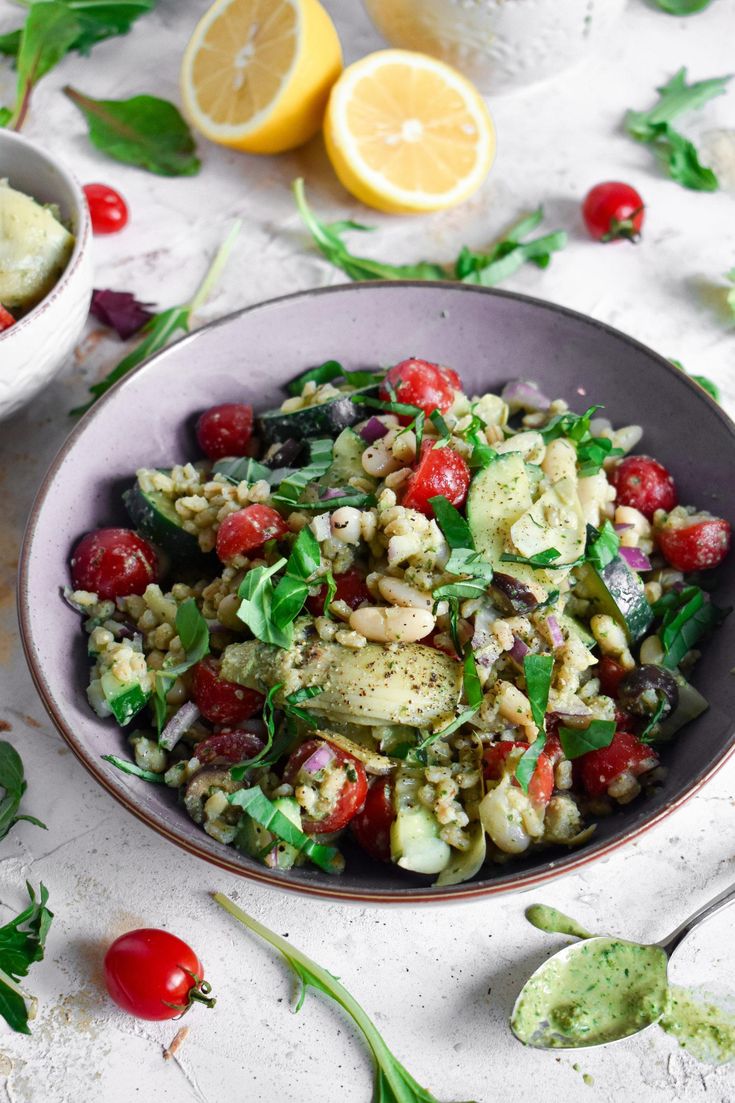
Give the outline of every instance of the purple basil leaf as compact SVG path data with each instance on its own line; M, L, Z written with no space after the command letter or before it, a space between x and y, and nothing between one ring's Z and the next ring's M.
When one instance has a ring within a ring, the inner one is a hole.
M155 314L149 308L152 304L138 302L132 293L105 289L94 289L89 312L104 324L114 329L122 340L126 340L136 334Z

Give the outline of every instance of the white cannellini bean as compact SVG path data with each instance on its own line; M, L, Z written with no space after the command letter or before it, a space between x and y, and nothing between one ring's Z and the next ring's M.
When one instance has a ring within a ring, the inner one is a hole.
M500 715L514 725L522 726L531 742L535 740L537 734L537 730L532 713L529 700L523 692L511 683L506 681L498 682L497 704Z
M530 430L521 432L496 445L496 451L501 454L511 452L521 452L525 461L530 463L539 464L543 461L547 450L540 432Z
M359 544L361 536L361 511L355 507L343 506L334 511L331 516L331 531L334 538L346 544L355 545Z
M431 595L424 593L401 580L384 575L378 583L378 588L382 597L393 605L402 607L424 609L431 611L433 603Z
M635 425L629 425L612 432L612 440L614 447L620 448L626 453L630 452L642 439L643 433L641 426Z
M646 638L641 645L640 654L640 660L641 664L660 664L663 658L664 651L660 640L657 635L653 635Z
M559 438L550 442L546 449L546 453L541 466L552 484L566 478L576 480L576 452L573 445L564 438Z
M580 478L578 482L578 492L586 522L596 527L600 524L601 514L607 503L613 500L615 496L615 490L608 482L604 471L600 471L592 475Z
M516 798L516 794L510 787L510 779L507 778L498 786L486 794L479 806L480 819L485 830L497 847L508 854L519 854L524 852L530 844L530 837L524 826L522 811ZM527 798L518 790L523 800L527 803Z
M362 465L365 472L374 477L382 478L403 466L402 462L394 456L390 448L386 445L385 440L379 440L373 445L365 449L362 455Z
M353 612L350 617L350 627L363 635L369 640L382 643L389 642L415 642L427 636L434 628L435 620L430 611L424 609L399 607L385 608L373 606L366 606Z

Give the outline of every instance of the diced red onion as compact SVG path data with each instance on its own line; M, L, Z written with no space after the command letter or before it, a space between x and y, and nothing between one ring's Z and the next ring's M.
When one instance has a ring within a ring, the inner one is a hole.
M593 714L591 710L581 702L574 702L574 711L555 711L549 714L549 719L555 720L563 726L568 726L576 728L584 728L588 727Z
M629 530L634 528L633 524L629 523L617 523L613 526L616 533L621 533Z
M540 390L535 382L526 380L516 379L508 382L504 387L501 393L501 397L511 408L522 409L532 412L544 412L549 409L551 402Z
M521 638L514 634L514 644L512 648L509 652L510 657L518 664L522 665L524 658L530 649Z
M620 555L632 569L638 572L643 572L651 570L651 563L649 559L639 548L627 547L621 546L619 550Z
M302 765L301 769L308 774L315 775L328 766L336 757L334 751L327 743L323 743L312 753Z
M372 444L386 435L389 431L386 425L376 416L372 416L359 431L360 437L368 444Z
M546 620L552 645L555 649L564 646L565 641L564 636L560 627L558 621L554 615L549 615Z
M194 702L190 701L180 707L165 727L159 739L159 744L165 749L169 751L173 749L184 734L200 716L200 710Z

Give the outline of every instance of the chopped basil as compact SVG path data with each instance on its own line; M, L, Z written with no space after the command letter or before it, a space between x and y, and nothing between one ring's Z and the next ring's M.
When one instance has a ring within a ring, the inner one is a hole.
M417 450L420 450L423 438L423 434L426 414L422 409L414 405L393 400L389 401L373 398L369 396L358 395L353 398L354 404L366 406L400 416L412 418L411 422L402 429L403 432L413 429L416 435L417 443ZM395 395L395 391L390 388L391 393Z
M345 506L351 506L357 508L366 508L375 505L376 500L373 494L354 489L346 492L337 497L324 498L313 502L301 502L293 503L294 507L300 511L309 512L327 512ZM272 500L277 501L277 494Z
M151 783L164 784L164 778L162 774L157 774L139 767L134 762L122 759L117 756L109 754L101 756L103 760L111 764L121 771Z
M221 474L230 482L236 485L243 481L251 484L263 480L271 482L274 474L274 470L249 457L218 460L213 466L212 470L214 474Z
M315 728L319 726L317 719L305 709L298 707L302 702L314 698L324 691L323 687L315 685L303 687L289 695L285 698L283 709L287 716L300 720L309 726Z
M585 729L570 728L561 726L558 732L560 742L566 758L572 760L590 752L608 747L612 742L616 728L616 721L592 720L589 726Z
M293 639L293 626L289 623L279 628L274 622L272 612L274 593L272 577L287 564L286 558L282 558L269 567L261 566L249 570L239 586L238 595L242 600L237 615L248 627L256 638L285 649L291 646Z
M333 442L330 438L319 438L309 441L310 456L308 465L291 473L280 485L277 492L272 497L273 503L291 509L301 508L299 499L305 487L311 482L318 480L325 474L332 462Z
M522 755L516 767L515 776L523 790L526 794L539 757L546 743L545 718L553 669L553 657L549 655L527 654L524 658L524 673L526 681L526 691L529 701L534 722L537 727L537 738Z
M452 574L469 576L473 578L482 579L487 585L491 582L493 575L493 567L483 559L481 554L469 548L460 547L453 550L445 567L445 571Z
M336 379L344 379L352 386L359 388L380 382L384 376L384 372L364 371L348 371L337 360L329 360L318 366L307 370L288 383L285 389L293 396L301 395L306 384L312 382L321 385ZM356 228L351 223L350 228Z
M165 660L162 668L154 673L154 691L152 700L154 715L159 736L165 724L168 707L166 697L177 678L186 672L208 654L210 649L209 628L194 599L189 597L177 609L175 621L176 632L179 638L185 654L183 661L173 665Z
M688 586L679 591L670 591L651 606L654 615L663 619L659 634L664 651L662 664L669 669L676 669L688 651L696 645L700 639L721 623L732 610L719 608L709 601L704 591L698 586Z
M565 564L555 565L555 561L560 557L561 553L555 548L550 548L530 557L525 557L509 553L503 553L501 556L501 562L517 563L527 565L537 569L565 569L571 564ZM582 562L579 559L576 563Z
M434 449L446 446L451 439L451 433L444 418L437 408L429 415L430 419L437 429L439 434L439 438L434 445Z
M286 564L285 572L275 588L271 605L271 616L277 629L284 629L293 622L300 612L309 594L309 581L321 565L321 555L318 541L310 529L305 526L298 535Z
M477 671L476 663L472 649L468 646L464 657L463 678L463 690L469 707L461 712L456 718L443 728L425 737L412 751L417 760L423 763L427 761L427 748L437 740L453 733L475 716L482 703L483 695Z
M643 730L638 737L642 743L649 745L655 742L659 724L664 714L668 702L665 694L661 692L657 694L657 707Z
M585 555L586 560L600 572L607 566L618 556L620 545L620 540L610 521L606 520L599 531L589 524L587 530L588 539Z
M270 753L274 748L275 725L275 711L274 698L277 692L283 687L283 683L277 683L268 690L263 706L262 717L266 729L267 737L264 747L254 756L250 759L233 766L230 770L231 777L235 780L240 780L251 770L257 766L273 765L281 756L283 749L279 747L275 756Z
M470 578L456 583L446 584L436 588L433 592L433 596L435 603L442 600L455 598L470 599L483 596L486 592L487 586L482 578L477 579Z
M540 431L545 443L564 436L576 445L580 477L585 477L595 474L600 470L605 460L622 455L622 449L612 447L612 443L608 438L591 436L590 423L595 413L603 408L599 405L592 405L581 416L568 411L552 418Z
M332 617L329 608L336 595L337 589L337 584L331 569L322 577L326 589L322 612L325 617Z
M467 549L474 550L474 540L468 523L444 495L437 495L428 500L433 509L436 520L448 544L451 549Z
M231 803L240 808L254 820L278 838L292 846L303 854L319 867L329 873L340 873L344 866L344 860L336 848L317 843L287 818L265 795L259 785L231 793L228 799Z

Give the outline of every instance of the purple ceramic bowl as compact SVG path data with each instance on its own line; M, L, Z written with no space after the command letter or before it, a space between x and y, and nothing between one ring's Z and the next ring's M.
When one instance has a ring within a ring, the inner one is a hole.
M682 500L728 517L732 506L727 492L735 465L735 426L705 392L661 357L617 331L560 307L510 294L450 284L375 284L337 286L270 301L226 318L173 345L120 382L76 427L50 468L33 507L22 552L19 599L22 638L33 677L48 712L68 744L96 779L135 815L182 848L228 870L291 891L336 898L385 903L455 900L529 887L602 856L646 830L692 795L734 752L735 680L731 675L735 650L735 617L730 617L707 645L695 679L711 708L662 753L670 773L661 789L602 820L591 842L577 850L549 849L506 866L488 867L474 882L443 889L431 888L427 879L372 862L350 847L346 872L336 879L312 867L279 874L210 838L176 805L173 793L121 773L101 760L102 754L123 751L123 741L114 723L97 719L85 698L88 662L77 615L62 602L59 589L67 582L70 550L83 533L98 526L128 523L119 496L139 466L167 466L196 456L192 415L215 403L248 400L261 409L281 402L283 382L307 367L336 357L350 369L368 368L418 356L448 364L460 373L469 392L494 389L513 376L532 377L551 395L566 398L575 410L602 403L616 424L641 423L645 426L644 449L664 462L675 475ZM718 578L718 604L735 604L735 556L731 556Z

